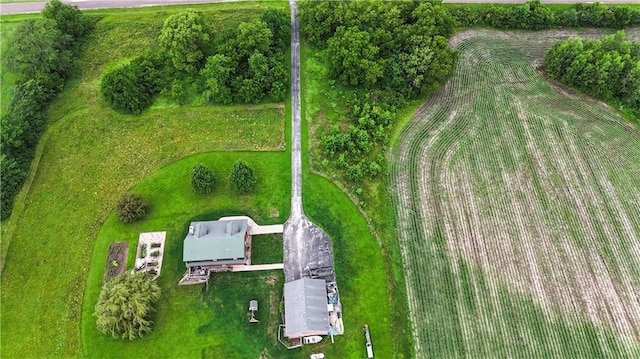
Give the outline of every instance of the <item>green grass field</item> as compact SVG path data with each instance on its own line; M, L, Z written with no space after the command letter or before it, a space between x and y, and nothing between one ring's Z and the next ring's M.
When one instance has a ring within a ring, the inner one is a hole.
M133 192L142 194L151 201L151 211L144 221L131 225L120 224L111 213L100 231L93 254L82 318L83 352L89 357L132 357L150 355L157 357L191 357L195 356L240 358L257 357L263 352L274 358L301 357L300 350L288 351L276 341L275 332L279 323L278 307L282 292L283 273L279 271L246 274L226 273L215 276L208 291L201 286L176 286L185 269L181 260L183 238L190 220L216 219L222 216L247 214L260 223L283 223L288 216L290 183L289 152L275 153L210 153L193 156L174 163L155 173L133 188ZM389 307L385 299L386 286L383 259L377 244L357 210L340 191L324 179L314 176L309 178L305 187L305 207L309 216L329 232L334 240L338 275L344 299L343 305L349 308L350 317L345 317L346 336L336 338L336 345L328 343L304 349L304 353L320 350L343 358L360 357L362 349L361 323L370 323L376 336L377 353L391 356L391 338L388 321ZM167 241L162 275L158 281L164 292L156 313L157 322L154 332L141 340L127 343L100 335L95 328L95 318L91 315L98 296L109 243L115 241L130 241L129 263L133 263L138 232L167 230ZM253 195L238 196L229 191L227 182L223 180L213 194L203 196L194 194L189 185L189 169L198 162L208 165L219 174L228 172L234 160L239 157L256 166L261 179L258 192ZM256 236L254 243L254 255L257 262L272 263L282 262L282 236ZM248 326L245 306L252 297L257 297L262 304L258 317L261 321L260 325ZM264 249L259 243L271 241ZM375 305L376 311L367 310Z
M152 46L165 16L178 10L167 7L166 15L155 9L94 11L101 18L84 51L78 75L72 79L50 109L49 126L39 146L29 181L19 196L13 216L2 225L3 259L2 285L1 352L7 358L60 357L172 357L235 358L260 357L271 358L303 357L313 351L324 351L330 357L360 358L364 351L363 324L370 324L377 351L383 357L393 357L392 317L383 254L355 205L332 183L305 172L305 208L310 218L327 230L334 240L337 273L345 312L346 335L336 338L335 346L325 342L316 347L288 351L274 341L283 277L281 271L216 275L208 292L199 286L179 287L176 283L185 270L181 261L182 237L189 220L247 213L261 223L283 223L289 214L290 154L287 149L289 112L287 104L264 104L253 106L174 106L161 99L141 116L120 115L106 108L97 88L103 69ZM164 230L168 231L166 255L159 283L163 289L154 332L141 340L128 343L98 335L92 314L99 291L109 243L116 241L129 241L131 262L139 231ZM119 196L128 190L145 195L152 203L146 220L130 225L119 224L112 213ZM238 196L228 191L227 177L233 162L240 157L258 169L259 189L254 195ZM212 20L233 23L259 15L266 2L199 6ZM195 162L203 162L215 170L220 182L214 194L198 197L190 189L188 171ZM272 241L254 251L257 262L271 262L282 257L282 236L256 237L256 246ZM248 299L260 299L259 326L249 326L246 318ZM268 2L268 6L287 7L285 2Z
M534 66L553 43L574 34L590 37L604 36L599 31L569 31L515 32L471 30L456 34L451 43L461 52L456 74L441 91L430 97L398 136L392 155L390 179L397 215L398 236L405 259L409 301L417 357L496 357L559 358L639 357L640 309L637 298L640 287L639 257L640 221L637 215L640 201L640 131L601 103L547 82ZM637 40L640 34L636 28L628 33Z
M393 339L393 358L412 358L412 334L407 319L409 315L407 304L403 265L395 231L395 217L387 189L389 184L384 178L361 185L365 190L363 195L359 198L354 195L354 185L346 182L338 174L321 165L322 157L319 139L324 130L334 123L343 126L349 125L345 115L349 110L345 104L345 97L354 96L353 92L336 84L333 80L327 78L328 66L322 57L322 52L303 42L301 46L301 97L306 122L303 128L303 136L309 136L308 154L303 157L303 161L308 163L312 171L337 183L351 198L358 206L367 223L381 247L384 255L384 264L387 274L387 285L389 289L389 300L393 309L388 318ZM416 101L403 110L400 116L408 116L420 103ZM378 346L377 339L374 346Z

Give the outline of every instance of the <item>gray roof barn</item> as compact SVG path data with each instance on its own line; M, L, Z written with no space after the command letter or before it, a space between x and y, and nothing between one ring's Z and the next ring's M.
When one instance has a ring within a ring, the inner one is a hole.
M284 288L285 318L285 336L292 338L297 338L314 335L327 335L330 329L329 322L327 295L325 280L321 279L302 278L294 281L285 283Z
M204 265L241 264L245 261L245 237L247 230L247 219L240 220L193 222L189 226L189 231L184 241L183 260L187 266Z

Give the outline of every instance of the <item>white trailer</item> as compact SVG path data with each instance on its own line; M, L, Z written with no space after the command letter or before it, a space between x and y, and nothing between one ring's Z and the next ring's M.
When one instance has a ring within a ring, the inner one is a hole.
M365 324L364 328L366 343L366 345L367 359L373 359L374 357L371 340L370 335L370 333L368 325Z

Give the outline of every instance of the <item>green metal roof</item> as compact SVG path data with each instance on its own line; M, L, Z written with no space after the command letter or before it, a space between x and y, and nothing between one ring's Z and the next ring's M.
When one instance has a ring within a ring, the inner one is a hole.
M244 237L247 230L247 219L243 220L217 221L193 222L191 223L189 232L185 238L184 242L183 257L184 262L216 261L240 259L244 261L245 255Z

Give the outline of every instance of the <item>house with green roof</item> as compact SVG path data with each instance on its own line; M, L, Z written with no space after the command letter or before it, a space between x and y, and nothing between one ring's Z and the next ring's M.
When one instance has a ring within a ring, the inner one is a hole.
M190 284L207 283L210 272L231 270L233 266L249 264L250 242L250 236L248 232L248 219L236 219L234 220L204 221L192 222L189 227L188 233L184 239L183 260L187 268L187 272L179 284Z

